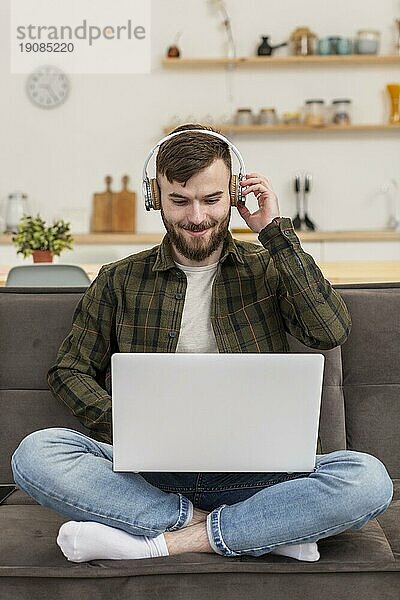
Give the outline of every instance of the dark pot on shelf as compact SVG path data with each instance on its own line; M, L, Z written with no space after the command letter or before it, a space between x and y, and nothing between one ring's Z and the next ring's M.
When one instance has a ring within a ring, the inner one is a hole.
M180 57L180 51L178 47L179 46L173 45L168 48L167 57L170 58L176 58Z
M281 47L286 46L287 46L287 42L282 43L274 46L271 46L269 42L269 36L262 36L262 42L258 48L257 51L257 55L260 56L270 56L272 55L274 50Z

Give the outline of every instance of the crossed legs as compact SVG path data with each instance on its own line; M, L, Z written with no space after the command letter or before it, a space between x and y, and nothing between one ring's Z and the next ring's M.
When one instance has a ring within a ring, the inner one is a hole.
M247 554L255 556L281 550L285 547L313 543L322 538L352 528L362 527L368 520L381 513L389 506L393 491L392 483L383 464L376 458L363 453L348 451L340 451L317 456L317 468L308 476L281 482L262 489L247 499L235 504L222 504L209 513L193 507L192 503L181 493L168 493L148 483L139 473L114 473L112 469L112 446L99 442L67 428L52 428L35 432L24 439L13 455L12 466L16 484L41 504L49 507L77 522L93 522L125 532L131 536L143 536L154 541L163 534L164 554L178 554L188 552L215 552L228 556Z

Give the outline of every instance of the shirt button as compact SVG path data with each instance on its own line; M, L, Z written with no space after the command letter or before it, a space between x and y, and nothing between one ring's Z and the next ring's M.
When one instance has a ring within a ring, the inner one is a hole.
M183 277L182 276L182 275L181 271L177 270L176 272L176 276L179 278Z
M289 231L285 231L283 232L286 237L289 237L290 236L290 232Z
M181 293L177 293L176 292L175 297L177 300L181 300L183 298L183 294Z
M169 331L169 335L172 339L173 338L176 336L176 331Z

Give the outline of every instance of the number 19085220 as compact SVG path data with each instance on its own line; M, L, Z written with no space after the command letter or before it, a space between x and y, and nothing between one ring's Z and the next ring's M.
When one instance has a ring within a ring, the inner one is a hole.
M46 42L32 42L19 43L20 51L23 52L39 52L43 53L62 52L74 52L74 45L72 42L68 43L64 42L60 43L61 42L54 43L50 42L44 43Z

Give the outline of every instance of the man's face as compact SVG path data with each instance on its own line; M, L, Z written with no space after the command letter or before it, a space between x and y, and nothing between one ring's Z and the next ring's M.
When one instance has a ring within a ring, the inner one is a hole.
M216 159L210 166L205 168L188 180L185 185L175 181L170 184L164 175L158 175L158 180L161 192L161 213L164 224L171 241L181 255L190 260L200 262L209 257L223 242L227 234L231 213L229 191L230 172L222 159Z

